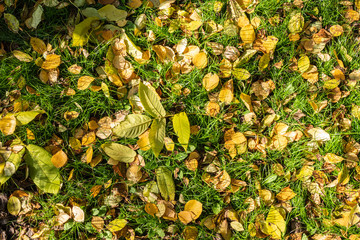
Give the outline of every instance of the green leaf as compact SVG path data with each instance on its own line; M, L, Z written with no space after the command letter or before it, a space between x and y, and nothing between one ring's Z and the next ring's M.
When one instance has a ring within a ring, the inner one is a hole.
M88 18L76 25L72 36L72 46L74 47L83 46L87 43L89 38L88 35L89 30L91 29L91 25L93 21L98 20L98 18L94 17L90 17Z
M112 143L106 143L101 146L102 148L108 156L115 160L122 162L128 163L133 162L136 155L136 152L130 148L126 146L116 143L110 142Z
M124 137L133 138L137 137L143 133L149 126L151 122L151 118L145 115L137 114L128 114L130 115L126 116L125 120L123 121L113 129L114 134L119 137Z
M161 194L164 200L169 201L173 201L175 198L175 185L173 179L171 170L164 166L160 166L156 171L157 184Z
M148 113L153 117L165 117L166 113L166 112L162 105L158 96L155 91L154 91L147 86L141 82L140 81L139 90L139 95L141 102L145 109L147 113Z
M184 147L184 148L186 152L188 144L190 137L190 124L187 116L185 112L180 112L182 113L175 114L175 116L173 118L173 125L175 133L177 134L179 143Z
M22 124L20 125L25 125L32 121L37 115L45 113L45 111L41 110L35 110L37 111L32 111L20 112L16 114L16 119Z
M149 139L151 147L156 157L158 157L164 145L165 133L166 119L164 118L160 119L154 119L149 133Z
M120 231L122 229L126 226L127 222L125 219L116 219L112 221L105 227L109 230L109 231L114 232Z
M0 186L6 182L16 171L20 165L23 156L25 152L25 148L22 149L22 150L17 153L11 153L11 154L7 161L6 161L4 169L2 174L0 174Z
M41 147L34 145L29 144L26 148L27 149L25 157L26 162L29 168L31 178L40 190L44 191L46 193L51 193L56 194L60 191L61 180L60 176L59 171L53 164L51 160L52 155Z

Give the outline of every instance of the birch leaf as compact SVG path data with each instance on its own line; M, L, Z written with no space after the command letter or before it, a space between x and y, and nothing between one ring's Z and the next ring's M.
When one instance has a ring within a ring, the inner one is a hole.
M179 143L180 143L184 148L186 152L188 144L190 137L190 124L187 116L185 112L181 112L181 113L176 114L173 119L173 125L175 133L177 134Z

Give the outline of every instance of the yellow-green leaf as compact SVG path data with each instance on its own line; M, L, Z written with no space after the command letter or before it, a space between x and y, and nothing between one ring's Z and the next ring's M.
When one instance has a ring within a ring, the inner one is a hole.
M303 55L300 59L299 57L298 64L298 68L300 73L302 73L306 72L309 68L310 66L310 62L309 58L305 55Z
M161 194L164 200L169 201L173 201L175 198L175 185L173 179L171 170L164 166L160 166L156 171L157 184Z
M96 20L98 20L98 18L94 17L90 17L88 18L76 25L72 35L72 45L73 47L84 46L88 41L88 37L89 39L88 33L91 27L92 22Z
M184 147L184 148L186 152L188 144L190 137L190 124L187 116L185 112L180 112L182 113L175 114L175 116L173 118L173 125L175 133L177 134L179 143Z
M109 231L114 232L120 231L122 229L127 225L127 221L124 219L116 219L112 221L105 227L109 230Z
M37 115L45 113L45 111L41 110L34 110L36 111L31 111L21 112L17 113L16 116L17 121L19 121L21 125L25 125L32 121Z
M290 15L290 20L288 24L288 28L291 33L297 33L301 32L304 26L304 17L303 17L301 12L293 11Z
M26 162L29 168L30 175L32 179L39 189L47 193L51 193L56 194L60 191L61 179L58 169L52 164L51 159L52 155L44 149L38 146L29 144L26 148L27 150L25 157Z
M112 142L110 143L106 143L101 146L105 153L110 157L115 160L122 162L128 163L133 162L136 155L136 152L130 148L129 147L116 143Z
M246 79L250 78L251 74L245 69L241 68L233 68L232 73L237 80L248 80Z
M127 115L124 121L120 122L113 130L113 132L116 136L121 137L133 138L137 137L143 133L149 126L152 120L151 118L145 115L139 114L131 114Z
M148 113L153 117L163 117L167 114L161 103L156 93L147 86L141 82L140 81L139 88L139 96L142 104L147 113Z
M5 21L8 26L8 27L12 32L17 33L19 29L19 22L15 16L9 13L4 13L4 17Z
M164 145L165 132L166 120L167 119L164 118L160 119L154 119L151 126L149 134L149 139L151 147L156 157L158 157Z
M17 58L20 61L25 62L29 62L33 61L33 58L28 54L18 50L14 50L13 52L12 50L12 53L16 59Z
M0 186L6 182L16 171L20 165L23 156L25 152L25 148L23 148L20 152L16 153L12 152L10 156L6 162L3 170L3 174L0 174Z
M106 20L111 21L116 21L125 20L127 16L127 12L123 10L118 9L113 5L109 4L99 9L98 12L100 16L106 18Z
M18 215L21 209L21 203L19 199L17 197L13 196L11 197L10 197L7 203L7 209L9 213L15 216Z

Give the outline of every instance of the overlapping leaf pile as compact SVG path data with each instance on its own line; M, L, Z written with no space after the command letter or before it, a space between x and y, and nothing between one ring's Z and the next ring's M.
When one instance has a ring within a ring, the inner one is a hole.
M91 111L90 117L85 115L84 106L70 100L79 110L66 109L51 117L45 109L50 109L41 99L45 95L31 86L25 74L7 78L11 84L1 100L0 185L4 188L24 170L28 184L25 188L13 190L7 202L8 213L31 221L46 208L35 201L42 194L61 194L73 186L80 189L83 181L79 175L91 169L95 175L96 168L111 169L113 173L86 190L86 198L71 197L61 202L51 202L51 216L19 233L20 238L44 239L66 236L66 232L81 226L85 233L78 234L79 239L113 238L138 239L148 238L221 239L259 238L280 239L360 239L355 230L360 226L359 190L360 170L358 155L360 151L360 108L359 91L360 69L358 58L344 46L334 47L345 35L354 46L352 51L358 51L359 1L344 1L337 3L343 10L339 25L322 22L321 11L315 6L310 17L304 13L309 1L297 0L281 4L282 10L268 18L257 11L265 1L250 0L209 1L205 3L183 3L173 0L129 0L125 6L121 1L104 0L68 1L49 0L37 2L18 18L14 12L18 1L0 1L0 12L10 31L16 34L29 30L28 48L17 49L1 44L0 57L14 61L22 68L30 67L36 69L36 80L44 86L62 90L60 97L95 96L107 101L112 113ZM40 39L33 30L42 27L46 18L44 10L75 10L68 21L67 32L55 45ZM87 69L81 60L73 63L68 57L90 62L92 54L101 48L101 60ZM52 138L40 143L35 126L41 126L51 132ZM201 106L191 106L191 99L201 98ZM292 49L291 56L282 56L283 48ZM286 39L280 39L277 29L286 32ZM115 101L123 103L123 108L112 107ZM307 106L300 110L295 101Z

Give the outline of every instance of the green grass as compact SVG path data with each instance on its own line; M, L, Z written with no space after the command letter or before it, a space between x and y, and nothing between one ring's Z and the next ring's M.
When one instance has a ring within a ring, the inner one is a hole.
M111 239L111 233L105 229L98 233L91 225L92 216L103 216L107 223L116 218L126 219L130 228L134 229L136 235L149 239L183 239L182 232L185 227L179 220L174 222L151 216L144 211L145 203L139 196L149 182L156 181L155 170L160 166L167 166L179 176L175 180L177 202L174 209L178 213L184 209L184 204L178 201L181 195L184 202L195 199L204 204L201 217L189 225L198 227L198 239L215 239L218 233L208 229L200 223L206 216L217 214L223 209L232 208L240 214L249 207L244 201L248 198L258 199L258 185L271 191L275 195L288 185L297 195L288 202L293 209L286 214L287 230L286 235L290 234L290 222L295 219L302 223L303 231L306 235L333 233L340 236L346 228L335 225L328 228L323 220L331 220L334 212L344 202L335 188L324 188L324 194L321 198L321 205L317 206L311 201L311 194L295 176L306 162L313 161L314 170L324 171L323 162L316 159L316 154L323 156L327 153L345 156L345 143L351 138L360 142L360 121L350 115L352 105L360 105L360 93L358 85L353 90L342 82L341 90L350 91L350 95L334 103L330 103L319 113L315 113L308 102L312 93L308 91L311 86L300 74L289 69L290 59L299 58L303 51L297 49L300 42L289 42L288 34L289 13L283 5L293 1L281 0L260 1L253 13L247 14L251 18L256 16L261 19L261 24L257 31L279 38L270 67L262 72L258 71L258 54L241 67L251 72L251 79L242 82L234 79L234 96L241 101L228 106L222 105L219 115L214 118L206 115L205 106L209 100L208 93L202 86L202 78L209 72L217 73L222 56L215 56L207 46L207 42L217 42L227 46L239 46L242 40L238 37L230 37L220 33L209 36L200 34L199 38L186 36L189 44L196 45L208 52L209 64L204 70L195 69L187 74L181 74L175 79L169 79L167 74L173 64L162 64L153 50L149 64L142 65L129 58L141 80L150 81L161 90L162 104L170 116L184 110L188 114L190 123L200 127L199 133L190 137L189 149L186 153L179 144L170 119L167 119L166 135L175 141L175 151L156 158L151 151L137 151L144 159L146 164L142 171L148 175L145 181L131 185L126 178L118 176L107 162L108 157L94 168L81 161L81 156L88 148L83 146L81 154L69 147L69 138L74 136L75 132L90 120L110 116L121 110L131 111L132 107L127 98L117 99L116 89L108 79L96 79L93 84L99 85L103 82L110 86L110 99L100 92L77 90L77 81L79 76L86 75L97 77L96 67L103 65L109 43L91 42L84 47L90 55L86 58L80 54L75 58L68 49L59 48L61 40L70 45L66 28L73 19L77 10L73 5L63 9L45 8L44 19L36 30L25 30L16 35L8 30L4 21L0 20L0 27L4 34L0 34L0 42L4 43L8 53L0 62L0 84L1 110L11 106L6 100L9 93L16 90L21 91L21 99L30 103L32 107L37 105L47 113L27 125L18 127L14 135L5 136L0 133L0 142L5 143L18 137L26 144L35 144L45 148L54 134L64 141L59 147L69 156L69 163L59 170L64 183L58 195L39 194L35 185L26 175L27 168L24 162L13 177L0 190L9 196L15 190L22 189L33 193L33 202L39 203L40 209L34 209L32 215L24 218L28 226L36 228L43 224L51 224L55 217L54 205L59 204L69 206L72 198L78 203L84 201L85 223L69 221L59 230L51 228L50 239L78 239L82 238ZM320 146L318 153L311 153L307 144L310 139L304 135L300 141L291 143L282 151L267 149L266 158L259 151L251 151L231 159L224 145L224 132L232 126L223 119L226 114L233 113L232 124L239 132L252 131L268 137L275 124L262 130L257 126L242 123L243 115L249 112L240 99L240 93L250 94L251 82L272 79L277 87L262 103L262 109L256 114L260 122L268 113L266 107L271 108L279 117L278 122L286 123L290 130L304 130L311 125L325 130L331 135L331 140ZM151 21L159 14L157 10L142 6L134 11L124 29L133 42L143 50L151 49L153 45L164 45L172 47L185 37L180 29L170 34L167 27L159 27ZM20 62L9 53L14 49L28 53L35 59L40 56L31 49L28 36L35 36L57 48L55 53L61 55L62 62L60 69L61 84L49 85L39 81L39 68L33 63ZM320 77L323 72L329 76L336 65L334 50L346 66L346 75L360 67L358 42L354 39L359 36L354 26L352 31L331 40L322 52L331 55L331 61L323 62L315 55L308 55L312 64L317 66ZM232 178L245 181L248 185L245 189L229 195L230 203L224 201L226 194L218 191L204 182L202 178L206 164L200 164L206 153L211 151L217 151L217 168L227 171ZM345 25L344 7L335 0L315 1L307 0L301 10L306 22L312 23L321 16L322 27L326 29L335 24ZM258 215L267 216L270 207L263 203L243 219L244 230L240 232L233 231L233 239L258 239L249 235L248 226L256 221ZM192 5L202 10L204 21L212 20L222 25L226 19L226 6L219 14L213 11L214 1L192 1ZM135 37L133 20L142 12L150 19L145 31L154 31L157 40L150 42L145 36ZM112 208L103 203L119 183L129 185L114 210L115 218L108 214ZM343 106L348 110L344 115L352 121L350 130L342 132L332 117L333 112ZM183 163L190 152L195 150L202 156L197 171L190 171ZM328 92L323 89L323 80L316 82L317 92L316 102L328 100ZM19 89L17 82L21 76L25 78L27 86L34 88L38 94L30 94L25 88ZM94 185L103 185L111 180L110 188L102 188L98 196L92 197L90 190ZM290 180L283 176L277 176L272 168L273 164L281 164L285 174L290 174ZM73 63L83 67L81 75L77 76L66 71ZM189 95L176 95L173 90L175 83L191 91ZM80 113L78 118L66 122L63 116L66 111L76 111ZM357 189L360 185L354 177L356 171L351 167L349 187ZM337 163L335 172L327 174L330 182L336 179L344 163ZM94 155L103 154L100 150L101 144L111 141L97 139L94 149ZM68 87L74 88L77 93L73 96L63 96L62 91ZM281 22L273 27L268 20L277 14L281 17ZM136 139L116 139L118 143L136 145ZM27 140L26 128L33 130L36 140ZM7 8L6 12L19 16L21 8ZM293 116L299 109L307 116L297 121ZM167 230L172 223L179 231L172 236ZM285 105L279 105L295 92L297 96ZM358 232L355 225L346 230L349 236ZM271 66L281 60L284 64L281 70ZM353 59L350 63L345 58L344 48ZM66 126L66 131L59 132L59 124ZM120 8L126 10L125 1L121 1ZM191 2L183 1L180 10ZM213 92L220 92L220 84ZM221 85L229 79L221 79ZM74 176L68 179L71 170ZM316 15L315 7L320 12ZM92 7L100 8L99 4ZM243 161L236 161L241 157Z

